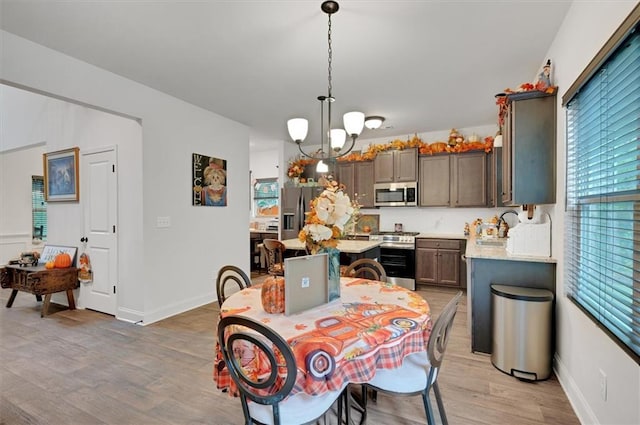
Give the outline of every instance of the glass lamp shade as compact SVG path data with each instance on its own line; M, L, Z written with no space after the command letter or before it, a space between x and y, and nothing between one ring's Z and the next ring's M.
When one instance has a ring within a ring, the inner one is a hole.
M287 123L289 135L295 141L302 141L306 138L308 130L308 120L301 118L296 118L290 119Z
M329 171L328 166L329 165L325 164L322 160L320 160L317 165L316 168L316 172L321 173L326 173Z
M341 150L345 143L346 138L346 134L345 130L341 129L331 129L330 133L331 141L331 148L336 151Z
M345 129L348 134L353 137L353 135L358 136L362 132L364 125L364 112L349 112L344 114L343 118L344 124Z

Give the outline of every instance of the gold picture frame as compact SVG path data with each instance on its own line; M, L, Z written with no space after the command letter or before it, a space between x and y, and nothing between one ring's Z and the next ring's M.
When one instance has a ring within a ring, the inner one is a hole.
M48 202L58 202L79 201L79 148L76 147L67 149L43 154L44 178L45 200Z

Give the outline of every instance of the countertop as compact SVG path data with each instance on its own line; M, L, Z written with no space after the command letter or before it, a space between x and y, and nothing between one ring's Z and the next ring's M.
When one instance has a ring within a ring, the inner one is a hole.
M338 245L337 248L341 251L346 253L355 254L363 253L382 244L382 241L354 240L349 240L343 239L338 241ZM287 249L296 250L304 250L305 248L304 243L297 239L288 239L282 241Z
M489 259L496 260L519 261L550 263L557 263L557 260L551 257L516 255L508 253L506 249L506 242L504 246L494 246L480 245L476 244L475 238L469 238L467 242L465 256L468 258Z
M278 230L265 230L251 229L250 227L250 233L258 233L273 234L277 235L278 234Z

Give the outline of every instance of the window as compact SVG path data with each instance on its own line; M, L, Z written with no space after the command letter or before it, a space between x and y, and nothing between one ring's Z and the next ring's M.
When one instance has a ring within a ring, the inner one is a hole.
M46 240L47 234L47 204L44 195L44 180L43 176L32 176L32 217L33 229L32 238L42 240Z
M254 184L253 199L254 197L254 213L256 217L279 217L279 185L276 178L265 178L263 179L257 179Z
M619 37L615 47L610 47L610 52L575 91L567 102L567 175L565 255L567 295L635 360L640 362L640 35L637 18L633 25L629 25L625 35Z

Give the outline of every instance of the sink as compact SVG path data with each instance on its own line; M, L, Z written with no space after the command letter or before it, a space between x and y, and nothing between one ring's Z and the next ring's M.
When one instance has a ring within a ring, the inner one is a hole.
M486 246L503 247L506 245L506 240L492 239L476 239L475 244L476 242L476 245Z

